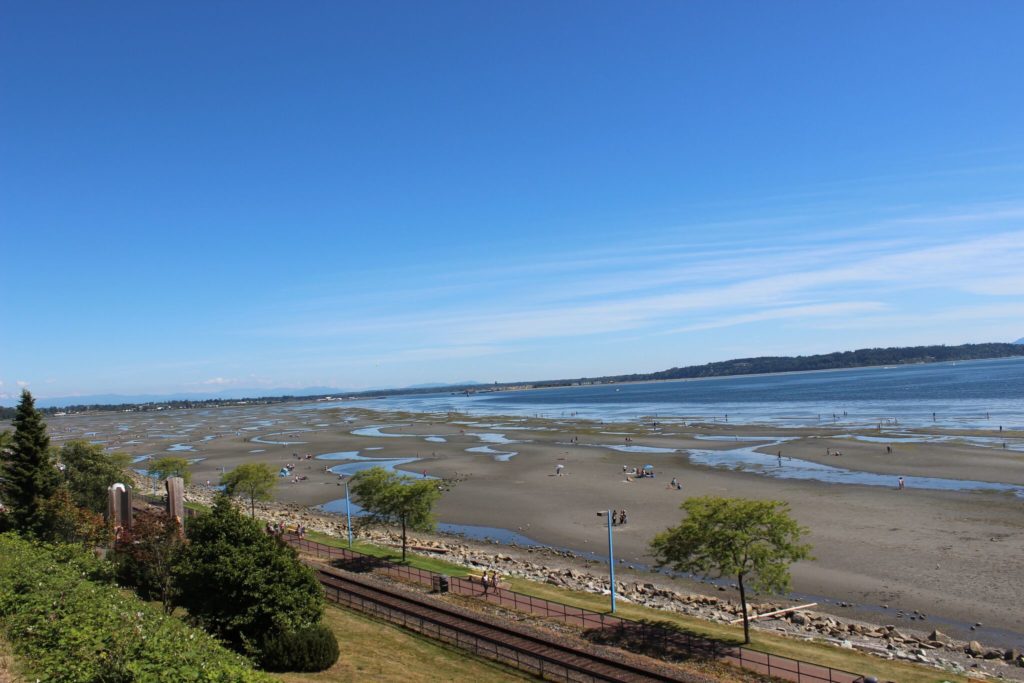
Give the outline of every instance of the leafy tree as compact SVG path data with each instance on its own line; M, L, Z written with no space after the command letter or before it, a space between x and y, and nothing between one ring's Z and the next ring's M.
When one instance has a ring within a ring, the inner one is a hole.
M368 515L369 521L400 525L402 537L402 560L406 561L407 539L407 528L422 531L431 531L435 524L431 510L441 494L436 482L418 479L388 471L380 467L374 467L357 473L352 479L351 489Z
M134 515L132 529L123 531L115 542L114 549L119 581L123 584L132 586L143 600L161 600L166 615L172 613L174 608L172 571L174 560L184 543L181 527L177 520L163 511L143 510Z
M271 500L271 493L276 483L277 478L273 469L268 465L261 463L251 463L241 465L229 472L222 478L222 482L225 486L225 491L229 496L243 495L249 499L251 516L254 517L254 505L256 500Z
M784 592L790 584L789 564L809 557L810 546L799 542L806 530L790 517L788 503L776 501L754 501L734 498L701 497L689 499L680 505L687 515L679 525L656 535L650 546L659 566L671 565L674 570L716 577L737 576L743 613L745 644L750 642L745 586L748 578L755 589L770 592Z
M188 528L188 542L176 558L173 573L173 589L177 592L176 602L187 609L191 620L226 642L235 650L258 657L258 643L274 632L290 632L317 624L322 616L324 601L323 592L312 571L298 560L297 553L278 538L265 533L255 520L246 518L232 505L229 496L218 496L211 513L191 519Z
M100 446L82 441L72 441L65 444L59 452L58 458L64 466L64 475L65 483L76 505L101 514L107 510L108 486L124 480L124 472L129 462L128 456L120 453L108 454Z
M188 460L184 458L169 456L165 456L154 461L148 466L148 471L151 476L156 476L159 480L164 480L171 477L181 477L186 485L191 482L191 473Z
M66 487L60 486L53 495L42 501L38 507L38 521L36 536L43 540L60 543L76 543L88 546L100 545L109 540L109 530L102 514L77 506L71 494Z
M41 413L35 409L34 400L28 390L23 390L13 423L15 430L12 443L3 453L2 477L0 481L0 496L9 508L12 524L16 530L37 536L42 530L41 525L43 521L38 513L42 502L54 494L59 484L59 474L52 462L49 451L50 443Z

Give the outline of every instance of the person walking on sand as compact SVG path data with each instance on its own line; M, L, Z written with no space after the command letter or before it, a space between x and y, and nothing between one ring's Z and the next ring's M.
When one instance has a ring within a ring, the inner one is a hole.
M619 525L625 525L627 522L627 512L624 508L619 513Z
M562 463L558 463L555 468L556 472L557 477L558 476L562 476L562 470L564 469L564 465Z
M904 479L903 477L899 477L898 480L898 490L904 490L905 488L905 484Z

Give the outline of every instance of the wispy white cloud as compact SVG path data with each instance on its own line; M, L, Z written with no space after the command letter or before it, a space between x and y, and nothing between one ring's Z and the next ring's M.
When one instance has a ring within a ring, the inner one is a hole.
M18 380L17 379L16 384L19 388L27 388L30 384L30 382L23 380Z
M675 333L711 329L734 326L754 322L792 318L803 318L803 319L840 316L883 310L888 307L880 302L845 302L841 303L809 305L770 309L753 313L724 317L673 329L668 333Z
M713 236L680 239L669 231L659 241L647 237L519 263L465 269L434 262L420 274L381 286L389 295L382 299L371 288L304 299L294 306L256 312L261 325L238 334L289 349L287 357L273 359L281 371L366 376L366 368L431 365L457 367L457 362L503 355L503 365L513 368L525 351L577 337L591 349L596 342L678 336L741 325L760 325L759 330L819 330L872 331L896 342L923 338L947 340L939 325L970 327L998 339L996 321L1007 327L1024 303L1011 298L1024 296L1024 205L997 204L938 212L893 211L893 217L842 230L781 232L775 236L771 221L764 222L764 233L733 242ZM991 305L996 297L1014 303L1013 307Z
M200 382L200 384L211 386L225 386L239 383L238 380L233 379L229 379L222 377L214 377Z

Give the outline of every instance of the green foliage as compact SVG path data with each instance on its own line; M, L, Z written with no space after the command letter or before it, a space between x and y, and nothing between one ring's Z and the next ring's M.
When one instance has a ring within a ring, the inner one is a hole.
M144 600L161 600L166 613L171 613L174 609L172 571L174 558L183 546L184 540L180 524L164 511L142 510L134 515L132 529L123 531L115 541L113 558L116 566L118 579L122 585L131 586Z
M191 519L188 528L188 542L177 557L173 572L177 603L187 609L191 620L222 639L234 650L256 655L258 643L268 633L292 631L316 624L322 616L324 601L322 589L311 570L299 562L296 552L277 538L266 534L255 520L246 517L234 508L228 496L220 496L210 513Z
M401 525L402 538L402 561L406 560L407 540L407 528L422 531L431 531L435 524L432 514L433 506L440 497L441 493L435 481L418 479L388 471L380 467L373 467L356 474L352 479L350 488L367 514L368 521Z
M238 495L243 495L249 499L251 516L254 517L254 505L256 500L269 500L277 479L275 472L270 466L263 463L251 463L238 466L222 478L226 493L231 496Z
M755 589L767 592L783 592L790 586L789 564L810 557L810 546L799 542L806 530L790 517L787 503L776 501L758 501L730 498L700 497L686 500L680 507L688 514L679 525L656 535L650 546L659 566L671 565L676 571L721 577L734 575L738 580L743 611L746 643L750 641L744 580L748 578Z
M35 409L32 395L26 389L22 394L13 423L15 430L12 443L2 454L3 459L2 474L0 478L0 498L9 509L10 520L14 529L29 535L40 535L44 533L43 520L39 513L41 504L56 492L59 482L59 473L52 462L49 451L49 438L46 433L46 426L40 413Z
M71 683L121 682L169 680L196 683L269 683L273 678L253 670L248 661L222 647L213 637L159 611L114 586L91 581L97 561L80 548L40 546L8 534L0 536L0 623L18 658L27 665L33 678Z
M150 464L148 470L150 476L156 476L160 481L165 480L171 477L181 477L186 485L191 482L191 473L187 459L178 457L168 456L157 459Z
M65 444L58 453L58 459L64 466L64 477L65 483L76 505L101 514L106 513L108 497L108 487L115 483L124 481L124 473L130 459L124 454L107 454L101 446L81 441L72 441Z
M108 527L102 515L77 506L66 488L62 486L51 496L39 505L36 537L43 541L63 543L75 543L91 546L100 545L108 541L110 536Z
M337 639L331 629L322 623L294 631L277 633L264 638L260 645L260 666L266 670L276 672L292 671L297 672L314 672L326 670L336 662L340 654Z

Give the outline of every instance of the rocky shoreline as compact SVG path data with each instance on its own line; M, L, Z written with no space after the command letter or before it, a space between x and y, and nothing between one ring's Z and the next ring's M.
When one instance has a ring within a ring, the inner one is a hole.
M750 622L753 628L796 638L826 642L838 647L855 649L878 657L915 662L958 674L1024 680L1024 655L1019 649L989 648L976 641L956 640L936 630L927 633L890 624L880 625L805 609ZM521 578L573 590L609 594L609 578L589 572L594 563L568 552L548 548L504 546L497 552L495 543L473 542L461 538L436 534L418 534L408 542L423 554L438 554L446 561L473 569L495 571L504 576ZM681 592L647 579L631 579L616 581L617 598L640 605L687 615L719 623L727 623L742 617L741 605L725 597ZM261 520L293 526L301 524L309 530L343 538L346 533L345 518L296 505L273 503L256 503L256 514ZM358 530L359 539L381 545L400 545L400 536L385 527L363 527ZM211 505L215 492L203 487L189 486L186 492L187 501ZM748 603L751 617L794 606L778 601ZM908 614L912 619L924 615Z

